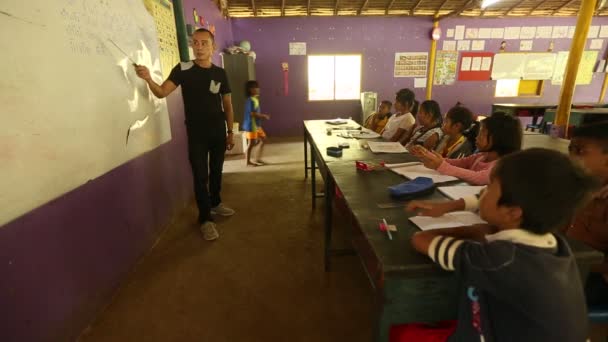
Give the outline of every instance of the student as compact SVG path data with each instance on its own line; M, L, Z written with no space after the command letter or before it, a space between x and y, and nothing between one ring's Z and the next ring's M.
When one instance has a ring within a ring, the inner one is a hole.
M426 149L433 150L443 135L441 127L442 125L442 119L441 112L438 102L431 100L426 100L419 105L417 116L419 125L414 130L410 137L400 140L402 144L407 146L418 145L423 145Z
M551 341L578 342L586 340L587 328L586 311L580 275L571 251L563 237L553 233L569 220L594 186L594 181L564 155L556 151L535 148L511 154L500 159L492 173L490 184L480 198L479 209L481 217L489 224L418 232L412 236L412 245L416 250L427 255L442 268L457 273L459 300L457 322L443 322L440 329L418 325L402 325L391 328L391 342L402 341Z
M501 112L497 112L482 121L480 131L476 139L476 144L479 152L465 158L459 159L444 159L441 154L434 151L430 151L420 146L413 146L409 151L414 155L420 158L426 167L437 170L442 174L457 177L472 184L479 185L484 185L489 183L489 176L492 169L498 159L510 153L520 150L522 141L522 130L520 121L518 119Z
M265 164L261 159L263 147L266 139L266 134L262 128L261 123L261 119L270 119L269 115L260 113L259 94L259 86L258 81L247 81L245 87L246 94L248 97L246 101L243 120L243 129L246 133L247 144L246 157L246 166L260 166ZM256 160L252 161L250 160L253 149L257 145L257 155Z
M391 115L390 111L392 107L392 103L390 101L384 100L379 107L377 112L370 115L365 122L364 127L374 131L379 134L381 133L389 119Z
M221 204L220 192L225 151L233 148L233 112L231 100L231 92L225 70L212 64L211 57L216 47L213 34L205 29L197 29L192 36L192 45L195 56L193 61L179 63L172 70L168 78L160 85L153 80L147 67L140 65L135 66L137 76L146 81L151 92L158 98L164 98L181 85L185 111L188 145L188 155L192 170L194 183L194 191L199 212L198 222L205 240L216 240L219 236L211 215L232 216L236 211Z
M415 123L415 119L411 112L412 110L416 110L417 103L415 99L415 94L409 89L400 89L398 93L397 91L394 107L395 106L396 113L389 118L384 129L381 134L384 139L391 141L398 141L410 133Z
M602 189L596 193L591 201L580 211L572 222L567 228L566 235L574 239L579 240L600 251L608 254L608 121L579 127L574 130L569 148L571 158L581 163L591 175L597 178L602 185ZM608 259L603 264L594 266L587 280L585 289L588 305L608 305Z
M474 121L473 114L468 108L457 105L448 111L444 119L441 129L444 134L438 143L435 151L445 158L456 159L468 156L473 153L473 149L474 141L477 135L476 128L470 129ZM465 132L471 133L468 135L462 134Z

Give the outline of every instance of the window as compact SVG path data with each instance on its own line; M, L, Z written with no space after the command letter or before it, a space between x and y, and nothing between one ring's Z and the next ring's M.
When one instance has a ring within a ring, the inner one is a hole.
M543 91L544 81L542 80L529 80L507 79L501 79L497 80L495 92L495 97L516 97L521 96L528 97L541 96Z
M310 101L335 100L351 100L360 98L361 62L361 55L341 55L337 56L321 55L308 56L308 97Z

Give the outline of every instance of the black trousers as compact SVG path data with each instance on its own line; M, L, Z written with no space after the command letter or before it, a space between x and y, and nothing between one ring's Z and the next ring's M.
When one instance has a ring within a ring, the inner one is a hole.
M210 209L220 204L222 200L220 196L223 166L226 147L226 139L225 135L217 136L217 134L211 135L188 128L188 155L191 166L194 184L194 191L199 213L198 221L201 223L212 220Z

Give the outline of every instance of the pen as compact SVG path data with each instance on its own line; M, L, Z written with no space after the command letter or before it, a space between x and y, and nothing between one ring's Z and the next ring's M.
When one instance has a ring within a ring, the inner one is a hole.
M383 219L382 218L383 222L383 223L388 236L389 240L392 240L392 236L388 227L388 225L384 217Z

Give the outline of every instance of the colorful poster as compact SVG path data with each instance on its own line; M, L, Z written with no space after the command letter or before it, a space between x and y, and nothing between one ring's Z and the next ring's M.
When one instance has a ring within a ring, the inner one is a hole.
M436 59L435 64L434 85L450 85L454 84L456 76L456 70L458 59L458 52L454 51L437 51Z
M416 77L420 78L427 77L428 52L399 52L395 54L394 77Z
M161 63L161 67L164 79L168 78L172 68L180 62L174 14L172 2L167 0L144 0L144 6L154 19L159 41L159 48Z

